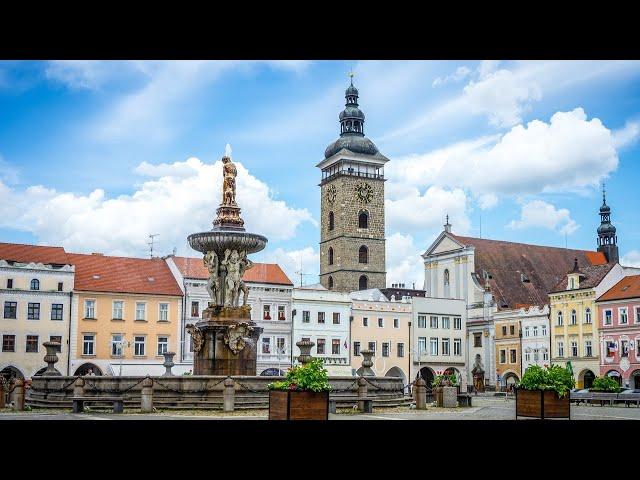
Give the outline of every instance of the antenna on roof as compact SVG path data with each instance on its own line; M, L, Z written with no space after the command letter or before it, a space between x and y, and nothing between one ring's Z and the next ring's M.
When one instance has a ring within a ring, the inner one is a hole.
M150 258L155 258L153 257L154 241L155 237L159 236L159 234L150 234L149 236L150 240L148 243L148 244L150 247Z
M479 238L482 239L482 216L480 212L480 231Z
M568 249L567 232L565 230L565 249Z

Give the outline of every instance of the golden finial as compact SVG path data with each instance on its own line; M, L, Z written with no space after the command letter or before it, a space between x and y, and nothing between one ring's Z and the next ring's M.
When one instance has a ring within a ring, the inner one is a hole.
M353 70L352 68L348 74L349 78L350 77L351 84L353 87L353 78L355 74L353 71Z

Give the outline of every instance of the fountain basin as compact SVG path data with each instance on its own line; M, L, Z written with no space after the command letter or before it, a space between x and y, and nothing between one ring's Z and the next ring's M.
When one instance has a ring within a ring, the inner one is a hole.
M240 251L246 251L247 254L259 252L264 249L268 241L267 238L261 235L249 233L231 228L220 228L205 232L200 232L189 235L187 239L191 247L195 250L206 254L208 251L213 251L219 254L223 252L227 249Z

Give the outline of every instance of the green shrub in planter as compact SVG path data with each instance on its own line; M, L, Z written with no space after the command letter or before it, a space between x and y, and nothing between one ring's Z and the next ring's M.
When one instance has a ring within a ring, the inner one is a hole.
M290 390L320 392L330 391L331 387L328 381L327 371L324 367L321 359L313 359L308 363L292 367L287 373L284 380L268 384L269 390L276 390L285 391Z
M607 392L618 393L620 390L618 383L611 377L606 376L601 378L599 377L595 378L592 386L590 390L596 392Z
M532 365L527 368L522 379L515 387L527 390L548 390L555 391L561 399L575 386L575 381L571 373L568 369L558 365L545 366L545 368L536 365Z

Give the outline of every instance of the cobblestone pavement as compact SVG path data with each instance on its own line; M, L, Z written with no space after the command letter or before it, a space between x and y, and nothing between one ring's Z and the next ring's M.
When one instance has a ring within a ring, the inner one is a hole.
M337 414L330 414L330 420L475 420L515 420L515 400L496 397L475 397L473 401L474 406L470 408L442 409L431 407L424 411L412 410L407 408L377 409L371 414L359 414L344 410ZM267 420L267 410L245 411L238 411L231 414L220 412L165 412L154 414L145 414L127 413L120 415L105 413L91 412L80 414L73 414L67 411L9 412L11 411L0 412L0 421L5 419L18 420ZM572 405L570 417L574 420L640 420L640 408L619 406L613 407L588 406L582 405L578 406Z

